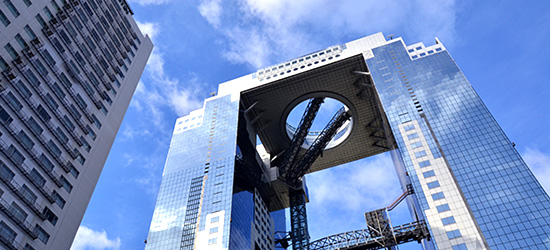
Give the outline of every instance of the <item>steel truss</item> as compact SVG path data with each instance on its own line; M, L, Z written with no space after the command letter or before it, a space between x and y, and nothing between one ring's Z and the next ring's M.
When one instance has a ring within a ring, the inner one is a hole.
M351 118L351 115L343 106L333 117L331 120L305 153L299 161L294 167L290 168L286 174L286 183L295 188L299 188L300 180L306 173L314 162L322 153L328 144L336 134L343 124Z
M292 244L292 250L307 250L309 243L309 235L307 223L306 202L305 197L304 190L293 190L291 189L289 193L290 203L291 230Z
M287 170L291 168L295 161L298 155L300 149L303 144L305 139L321 105L324 101L325 97L320 97L318 98L314 98L309 101L306 111L303 115L301 120L290 144L288 149L286 150L284 159L283 160L279 167L280 176L284 179L286 179Z
M311 242L308 247L303 249L316 250L355 250L380 249L392 247L393 246L385 246L380 243L385 241L383 235L373 236L368 229L363 229L361 230L352 231L334 235ZM426 224L423 220L395 227L392 230L395 241L395 245L415 241L419 241L426 238L429 238L429 232Z

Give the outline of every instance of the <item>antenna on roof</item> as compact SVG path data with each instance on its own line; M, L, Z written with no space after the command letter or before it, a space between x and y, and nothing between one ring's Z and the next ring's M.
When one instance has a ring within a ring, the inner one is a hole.
M216 96L217 92L216 94L216 91L214 91L210 93L210 97Z
M387 39L392 40L393 40L394 34L391 34L387 36Z

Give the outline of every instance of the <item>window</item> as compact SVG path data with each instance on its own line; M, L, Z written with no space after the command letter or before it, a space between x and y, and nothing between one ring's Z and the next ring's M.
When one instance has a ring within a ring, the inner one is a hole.
M84 149L88 152L90 151L91 147L91 145L87 142L83 136L81 136L80 139L81 143L82 142Z
M61 82L66 88L68 88L72 87L72 85L70 81L66 76L64 73L62 73L58 76L60 76Z
M65 94L57 83L53 83L52 87L53 87L54 94L60 99L63 99L65 96Z
M48 20L52 20L54 17L51 11L46 7L44 7L43 10L46 15L48 18Z
M54 111L58 109L59 105L57 103L50 94L51 93L47 93L45 97L46 101L46 104L52 109L50 110L54 110Z
M25 161L25 157L12 145L10 145L7 151L7 154L9 158L17 164L20 165Z
M32 203L36 202L37 196L31 191L29 187L24 184L23 185L20 190L25 200L26 200L30 203Z
M0 56L0 70L4 71L5 70L7 69L8 65L6 61Z
M60 11L60 9L57 3L53 0L50 2L52 6L53 6L55 11L58 12Z
M16 236L17 235L15 231L14 231L6 224L2 221L0 221L0 235L4 238L10 242L13 242Z
M425 151L423 150L424 151L415 152L415 157L418 158L422 157L427 155Z
M38 135L42 134L43 130L42 128L36 121L33 117L31 117L26 121L28 122L32 132Z
M56 62L48 51L49 50L44 50L43 53L44 58L48 64L53 66L54 64L55 66Z
M70 193L73 187L67 179L63 176L61 176L60 179L59 179L62 184L63 188L69 193Z
M417 133L413 133L408 135L407 136L409 140L411 140L416 138L420 138L419 137Z
M6 6L10 11L13 15L13 16L17 18L20 14L16 8L11 1L12 0L3 0L3 1Z
M52 171L54 167L54 166L48 158L42 153L41 154L39 158L39 161L44 168L50 171Z
M58 157L60 157L62 152L61 151L57 145L50 139L47 143L47 147L49 148L51 153Z
M20 94L25 98L29 99L32 95L31 91L29 90L21 80L19 80L18 82L17 80L16 86L19 91Z
M49 74L49 73L46 68L42 63L41 61L37 60L33 60L32 62L34 66L35 66L37 70L41 75L45 75Z
M79 106L83 109L85 109L87 106L87 104L81 96L80 94L77 94L75 100L76 101L78 106Z
M22 49L24 49L27 45L25 41L21 36L20 34L16 34L14 38L15 38L15 39Z
M459 230L458 229L456 230L449 231L448 230L447 235L449 239L454 239L462 236Z
M427 183L428 188L431 189L438 187L440 187L440 185L438 181L432 181L434 182Z
M429 170L431 171L423 172L424 179L425 178L427 178L435 176L435 174L434 170Z
M419 165L421 168L426 167L431 165L430 161L428 160L420 162L419 161Z
M80 113L72 103L69 107L69 111L76 120L80 119L82 115Z
M219 216L215 216L217 217L212 217L210 221L210 223L214 223L219 221Z
M13 217L11 218L15 218L18 222L23 223L24 223L28 215L29 214L25 213L23 209L18 205L14 202L12 202L8 210L9 210Z
M94 131L93 131L89 125L86 125L86 127L88 131L88 135L94 140L95 140L97 136Z
M58 218L48 207L44 207L43 214L50 223L55 226L58 220Z
M9 20L1 10L0 11L0 22L2 22L6 28L11 22Z
M30 0L23 0L23 1L28 8L32 3Z
M214 228L210 228L209 233L211 234L219 232L218 231L218 227L212 227Z
M25 75L29 81L33 86L39 86L41 84L40 82L34 73L29 69L24 73L26 73Z
M451 216L449 217L443 218L442 221L443 225L447 225L451 224L456 223L456 222L453 216Z
M51 117L46 110L46 108L45 110L41 104L37 107L37 109L36 110L38 114L42 119L44 122L48 122L51 118Z
M440 205L436 207L436 208L438 212L439 213L447 211L451 210L450 209L450 208L448 204L442 204L444 205Z
M7 43L4 47L5 49L12 58L13 59L19 58L18 57L18 55L16 51L11 44Z
M14 172L9 169L7 165L0 161L0 178L7 181L11 181L15 175Z
M42 28L46 28L47 26L46 22L44 20L40 15L41 14L37 14L35 17L35 18L41 26Z
M24 250L36 250L34 248L27 243L26 243L23 249Z
M52 197L55 201L55 202L60 208L64 208L65 203L66 203L64 199L54 190L52 193Z
M70 169L71 176L72 174L75 179L78 177L79 173L79 171L72 165L73 164L69 162L68 164L68 168Z
M414 142L416 143L412 143L411 146L413 149L417 148L422 146L422 142Z
M86 159L80 154L78 154L78 157L77 155L76 159L81 165L84 165L84 163Z
M100 129L102 125L99 121L97 117L93 114L92 113L92 118L94 122L94 125L99 129Z
M34 146L34 142L31 140L23 130L21 130L18 135L19 139L20 139L22 144L25 148L30 149Z
M38 225L36 225L33 231L37 235L38 239L39 239L45 244L47 244L48 241L50 236L47 232Z
M463 243L464 244L460 244L458 245L452 246L452 250L468 250L466 245Z
M213 239L209 239L208 244L209 245L217 244L217 238L211 238Z
M444 194L442 193L444 192L437 192L439 193L432 194L432 198L434 201L439 200L445 198Z
M9 114L8 114L6 110L4 110L1 106L0 108L0 122L7 125L11 123L13 120Z
M406 130L404 131L409 131L414 129L416 127L413 125L409 125L404 128Z
M45 185L46 181L40 174L37 170L33 168L30 173L31 180L40 187L43 187Z

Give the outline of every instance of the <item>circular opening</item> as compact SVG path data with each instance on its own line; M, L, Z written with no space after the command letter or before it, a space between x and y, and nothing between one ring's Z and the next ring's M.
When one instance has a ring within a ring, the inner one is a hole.
M308 149L314 142L321 133L340 109L344 108L346 110L350 109L343 103L333 98L326 97L322 103L302 146L303 148ZM286 121L286 133L291 141L294 136L298 126L306 110L308 104L311 99L306 100L301 102L292 109L288 115ZM353 123L353 117L341 126L336 134L328 144L325 150L333 148L339 145L346 140L352 131Z

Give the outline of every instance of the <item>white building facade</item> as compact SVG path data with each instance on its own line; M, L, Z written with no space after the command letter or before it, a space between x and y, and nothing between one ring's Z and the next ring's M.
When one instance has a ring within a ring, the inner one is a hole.
M125 1L99 0L59 0L45 1L27 0L21 1L5 0L0 6L0 136L0 249L69 249L83 216L118 130L153 46L150 39L142 35L132 17L132 11Z

